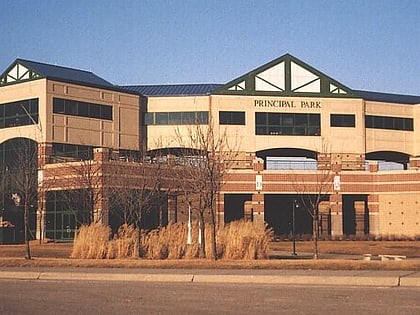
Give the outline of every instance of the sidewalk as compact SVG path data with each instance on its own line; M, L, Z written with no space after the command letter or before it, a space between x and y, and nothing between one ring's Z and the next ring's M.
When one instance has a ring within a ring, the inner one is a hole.
M63 270L52 268L41 270L25 270L14 268L1 268L0 273L0 279L29 280L41 281L45 280L66 281L127 281L160 282L199 283L227 283L260 284L299 285L323 285L401 287L420 287L420 272L408 271L359 271L337 270L171 270L127 269L121 270L98 268L93 269L73 268Z

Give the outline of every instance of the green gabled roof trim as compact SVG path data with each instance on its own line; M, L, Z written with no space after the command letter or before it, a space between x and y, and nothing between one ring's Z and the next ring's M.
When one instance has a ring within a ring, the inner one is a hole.
M0 76L0 86L2 86L21 83L22 82L45 78L41 74L34 70L22 64L17 60L9 66Z
M221 95L239 95L260 96L311 97L327 97L360 98L355 92L346 86L326 75L295 57L289 54L286 54L259 67L227 83L213 92L212 94Z

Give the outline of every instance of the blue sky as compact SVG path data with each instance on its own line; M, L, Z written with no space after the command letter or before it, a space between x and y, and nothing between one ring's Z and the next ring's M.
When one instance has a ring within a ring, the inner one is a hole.
M0 42L0 73L17 58L22 58L91 71L115 84L217 83L225 83L284 54L289 53L351 88L396 93L420 95L420 0L351 0L341 1L291 0L287 1L261 0L240 1L192 0L165 1L161 0L117 0L113 1L87 0L26 0L1 0L0 5L0 19L2 27Z

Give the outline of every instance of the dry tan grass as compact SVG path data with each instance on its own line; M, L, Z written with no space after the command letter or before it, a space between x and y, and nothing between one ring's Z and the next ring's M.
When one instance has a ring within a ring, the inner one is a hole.
M77 232L75 238L72 252L70 258L97 259L102 259L107 257L108 253L109 243L109 239L111 232L110 226L105 226L101 224L92 224L88 226L86 225L80 227Z
M219 256L225 259L264 259L268 258L269 244L273 237L273 231L262 224L255 224L253 221L236 221L224 226L225 227L218 231L218 239L219 247L218 245Z
M138 257L136 245L137 234L135 229L132 225L123 224L119 229L113 240L109 241L108 246L107 254L106 258L114 259L115 258L119 259L120 258L134 258Z
M109 239L111 228L97 224L88 226L82 226L78 231L75 238L71 258L97 259L112 258L133 258L137 256L137 236L136 231L133 227L125 225L120 228L113 240ZM226 259L264 259L268 257L269 244L272 237L272 232L261 224L248 221L237 221L217 229L217 253L219 258ZM187 225L183 223L171 223L165 227L141 234L141 257L152 259L171 259L194 258L198 257L198 225L195 221L192 231L193 243L187 246ZM210 239L211 229L206 228L206 254L210 258L211 244Z

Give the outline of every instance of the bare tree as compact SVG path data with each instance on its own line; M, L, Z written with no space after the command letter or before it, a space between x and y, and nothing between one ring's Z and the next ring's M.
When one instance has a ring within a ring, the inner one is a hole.
M76 221L79 224L87 224L101 222L101 213L95 213L95 206L102 196L102 192L101 189L103 181L102 174L102 164L87 157L83 157L80 161L66 162L62 169L66 169L66 179L61 181L62 183L62 187L66 188L64 196L67 201L66 201L69 211L72 211Z
M144 215L160 207L161 195L171 189L168 185L164 183L164 175L167 169L165 163L148 161L150 162L137 163L115 162L110 164L105 181L107 182L110 199L109 200L113 210L117 212L121 218L123 223L136 226L137 234L137 254L141 257L141 232ZM161 224L161 217L158 222Z
M324 155L330 152L328 144L322 139L322 147L318 155L317 170L310 174L306 172L303 174L294 174L293 179L293 185L294 189L297 194L302 205L308 212L312 220L313 259L317 259L319 254L318 249L318 244L320 221L320 214L319 209L320 203L326 199L332 191L333 179L334 175L329 164L325 165L320 162L319 156L322 154Z
M10 160L9 177L10 186L12 193L12 198L16 206L23 207L25 251L25 259L31 259L31 254L29 240L29 222L30 208L35 209L35 205L37 201L38 172L37 163L37 145L31 140L23 138L20 138L15 141L15 157L11 162Z
M182 150L180 150L179 169L183 171L180 182L183 187L183 190L190 193L196 201L198 205L198 215L200 227L201 238L201 243L199 255L202 259L206 256L205 249L206 242L205 237L206 222L205 221L205 212L208 211L210 215L211 239L211 251L213 259L217 259L217 249L216 231L217 225L216 218L217 212L216 203L216 199L221 189L223 182L223 178L232 165L238 154L234 147L237 146L237 139L230 141L226 129L218 133L213 126L211 116L210 123L206 125L197 124L188 129L186 134L182 132L179 128L176 130L177 140ZM192 202L191 196L187 202Z

